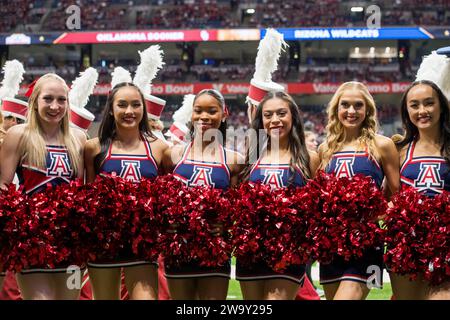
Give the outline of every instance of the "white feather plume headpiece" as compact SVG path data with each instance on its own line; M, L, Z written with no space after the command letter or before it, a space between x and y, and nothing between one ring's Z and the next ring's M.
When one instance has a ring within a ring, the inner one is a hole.
M80 76L75 79L72 84L71 90L69 92L69 100L71 107L76 108L84 108L87 104L90 96L94 91L95 86L97 83L98 77L98 73L95 68L89 67L85 71L80 73Z
M20 87L20 83L22 82L25 71L22 63L17 60L11 60L5 62L3 69L4 77L0 91L0 100L4 98L13 98L19 91Z
M284 40L283 35L274 29L268 28L264 38L260 41L256 58L255 67L255 71L253 79L260 81L266 82L270 82L272 77L272 73L277 70L278 66L278 60L284 48L288 46Z
M450 58L444 55L437 54L435 50L429 55L424 57L420 66L417 72L416 81L424 80L428 80L434 82L443 92L450 101Z
M135 76L133 82L142 92L146 94L150 94L151 90L151 84L153 80L156 76L158 72L164 65L163 58L164 53L161 49L159 45L153 45L143 51L139 51L141 61L136 70Z
M188 94L184 96L183 100L182 105L179 109L174 112L173 118L174 122L178 122L183 124L185 125L191 120L193 109L193 104L195 96L194 94Z
M112 88L114 88L117 84L125 82L131 83L132 82L132 78L130 72L122 67L116 67L112 73L111 89Z

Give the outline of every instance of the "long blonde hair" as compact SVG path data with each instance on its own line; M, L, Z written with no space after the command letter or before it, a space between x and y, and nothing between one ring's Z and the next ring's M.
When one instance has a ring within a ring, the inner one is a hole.
M82 155L80 142L69 126L69 107L68 96L69 88L63 79L59 76L52 73L48 73L41 77L36 83L32 93L29 99L29 107L26 124L23 135L19 143L19 151L22 156L21 161L26 160L28 165L39 168L46 168L46 157L47 153L46 146L46 142L44 138L42 125L38 111L38 99L41 93L43 85L49 81L59 81L65 88L68 107L64 116L60 124L59 138L63 143L67 150L75 177L82 160Z
M366 107L366 116L361 126L361 132L358 140L360 149L368 148L369 155L377 160L380 156L375 144L375 138L378 128L378 126L375 101L365 85L359 82L351 81L342 84L337 90L330 101L327 108L328 122L326 129L326 137L325 144L321 154L321 159L320 168L325 169L331 159L333 154L341 149L345 140L345 130L338 118L338 108L341 97L346 90L355 89L360 92L364 99Z

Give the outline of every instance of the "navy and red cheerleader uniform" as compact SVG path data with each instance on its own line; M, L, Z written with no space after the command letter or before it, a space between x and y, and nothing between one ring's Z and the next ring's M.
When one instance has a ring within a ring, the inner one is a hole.
M249 181L254 182L260 182L266 185L270 185L274 189L286 188L290 185L297 187L301 187L305 186L306 182L300 170L296 169L291 172L289 164L261 164L259 159L252 168L249 177ZM269 267L264 261L251 266L243 265L237 258L236 265L236 280L241 281L251 281L277 279L285 279L303 285L305 277L306 265L290 265L282 272L276 272ZM292 173L295 176L292 178Z
M178 179L182 181L188 186L198 186L203 185L218 189L227 190L230 186L230 171L226 163L226 149L220 144L220 162L210 162L193 160L187 158L192 147L192 142L186 147L181 159L175 167L172 174ZM179 279L206 277L217 277L230 278L231 272L231 256L228 263L220 267L205 267L201 266L197 263L189 263L178 266L170 265L165 264L165 274L166 278Z
M414 152L416 141L414 140L409 145L407 150L406 157L400 169L401 184L410 186L416 189L420 192L424 192L428 197L433 197L445 191L450 191L450 166L445 158L436 156L426 156L414 157Z
M363 283L367 283L367 280L373 275L374 265L380 270L376 283L371 284L375 287L382 287L382 278L384 246L381 242L366 250L361 258L352 258L347 262L341 257L336 255L330 264L320 264L320 285L335 283L342 281L351 281ZM350 178L357 174L362 174L371 177L380 189L384 178L384 173L382 168L374 158L370 156L367 149L364 151L346 151L334 153L331 160L326 169L326 173L333 173L338 177L345 177Z
M415 138L408 146L405 159L402 164L400 170L401 186L409 186L415 188L418 192L422 192L429 197L433 197L445 191L450 191L450 166L445 158L437 156L426 156L414 157L414 151L416 142ZM386 265L386 270L391 271L388 264Z
M69 156L69 155L65 146L49 145L45 147L47 151L46 158L46 168L44 169L31 166L21 161L16 171L19 181L19 185L24 187L24 192L29 195L45 191L47 184L51 184L53 186L64 184L76 179ZM45 266L38 268L25 269L21 271L22 274L41 273L65 273L71 264L69 263L66 265L61 265L54 268L48 268ZM86 266L80 266L82 270Z
M120 154L114 154L111 152L112 148L112 143L110 146L106 157L100 169L100 172L108 174L114 173L124 179L138 184L142 178L155 178L158 174L158 166L152 154L149 142L143 137L141 137L144 143L146 151L146 154L142 155ZM142 261L133 254L131 245L117 253L117 258L112 261L101 260L99 261L87 263L88 267L93 268L115 268L142 265L157 265L157 261Z

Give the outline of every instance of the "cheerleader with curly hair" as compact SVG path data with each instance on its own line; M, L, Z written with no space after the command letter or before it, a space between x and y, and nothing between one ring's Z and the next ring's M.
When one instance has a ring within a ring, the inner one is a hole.
M385 178L387 187L392 192L397 192L400 182L398 167L398 155L393 141L386 137L377 134L377 121L375 101L364 84L357 82L346 82L339 87L330 102L327 109L328 119L326 141L319 147L320 169L324 169L328 173L334 173L338 177L345 177L350 178L357 174L361 174L372 177L380 189ZM347 261L336 255L331 264L320 264L320 282L323 286L327 300L350 299L358 300L366 298L370 290L368 281L372 274L370 270L374 268L378 270L375 283L369 283L375 286L381 286L382 282L383 258L383 244L374 244L373 248L366 251L362 258L354 259Z

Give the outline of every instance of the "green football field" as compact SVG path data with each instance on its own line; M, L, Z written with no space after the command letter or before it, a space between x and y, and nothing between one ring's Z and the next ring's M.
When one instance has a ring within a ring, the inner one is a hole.
M390 300L392 293L392 291L390 283L383 283L383 289L372 289L367 299L368 300ZM242 296L239 284L239 282L235 280L230 280L230 282L227 300L242 300ZM315 286L322 289L318 282L319 281L314 281ZM325 299L322 296L321 299Z
M383 283L383 289L374 289L370 290L369 297L368 295L367 300L390 300L392 294L391 283ZM230 285L228 289L228 295L227 300L242 300L242 295L240 286L238 281L234 280L230 280ZM318 288L322 289L318 281L314 281L314 285ZM321 299L325 299L325 297L321 297Z
M368 295L367 300L390 300L392 295L392 290L390 282L388 277L384 277L383 289L372 289ZM227 300L242 300L242 295L239 283L237 280L231 279L229 283L229 288L228 293ZM318 288L323 290L322 286L319 283L319 281L314 280L314 285ZM235 257L232 260L232 266L235 267ZM317 267L317 262L312 265ZM320 299L326 299L323 295Z

